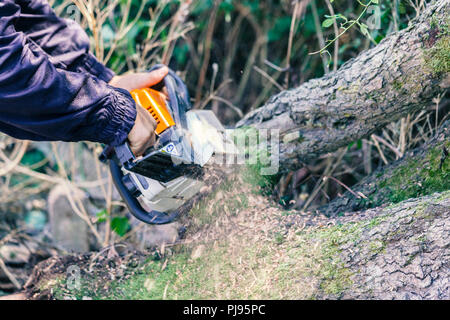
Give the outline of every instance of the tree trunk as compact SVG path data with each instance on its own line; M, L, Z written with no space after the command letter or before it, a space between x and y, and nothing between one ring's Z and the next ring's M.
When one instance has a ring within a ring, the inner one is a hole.
M437 135L423 146L414 150L410 151L401 159L390 165L375 172L361 181L357 185L352 187L353 194L348 191L340 196L318 210L329 216L335 216L342 212L351 212L379 206L383 204L395 202L396 203L408 199L443 191L450 189L450 159L449 155L450 147L450 120L444 123ZM363 193L364 197L354 195Z
M361 53L358 57L347 62L336 72L330 73L319 79L313 79L297 88L284 91L273 97L261 108L251 112L238 123L237 127L250 126L261 128L281 128L280 163L281 168L298 168L302 160L314 159L320 154L333 151L363 137L370 135L377 129L410 113L425 107L441 92L448 88L450 83L448 55L449 47L449 9L450 5L448 0L438 0L428 7L421 16L411 22L407 29L391 34L373 49Z
M449 223L450 207L449 191L440 194L404 201L396 205L383 209L378 208L365 211L366 215L375 215L374 219L362 222L354 228L354 232L344 236L338 240L338 251L342 264L341 268L349 274L349 284L340 292L319 294L318 298L365 299L433 299L449 299L450 289L449 281L450 271L450 264L448 248L450 244L450 227Z

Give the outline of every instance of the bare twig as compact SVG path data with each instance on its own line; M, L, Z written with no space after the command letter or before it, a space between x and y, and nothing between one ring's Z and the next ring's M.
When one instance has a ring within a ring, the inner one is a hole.
M349 187L345 184L339 180L331 176L324 176L325 179L330 179L334 181L342 186L346 189L356 197L359 199L360 198L362 198L367 199L367 198L364 194L355 192Z
M374 134L372 136L373 139L378 141L386 146L396 154L397 158L402 158L403 156L403 155L399 150L384 139Z
M316 197L318 193L322 188L326 181L325 177L330 176L332 175L334 171L335 171L341 162L344 156L347 152L347 148L341 148L336 159L329 158L328 159L328 164L320 181L315 187L313 191L310 195L305 203L302 208L302 211L306 211L309 206Z
M0 158L7 163L6 167L0 168L0 176L3 176L14 170L17 165L19 164L23 157L28 147L29 143L29 141L20 141L22 142L17 142L15 147L11 154L12 154L13 160L11 160L5 155L1 149L0 150Z
M371 138L373 141L378 151L383 162L384 162L387 166L388 162L381 148L377 139L372 135Z
M327 6L331 16L333 16L333 26L336 40L334 44L334 56L333 71L337 71L338 65L339 45L339 38L337 37L339 33L339 30L335 16L335 13L332 5L330 1L331 0L325 0Z
M311 3L312 10L315 27L317 36L319 43L319 47L323 47L326 45L319 17L317 10L317 6L316 5L315 0L313 0ZM325 55L320 55L322 62L325 75L329 72L329 64Z
M267 73L263 70L256 66L253 66L253 68L265 78L268 80L281 91L285 90L284 89L280 84Z
M21 284L20 284L15 276L10 272L0 254L0 269L2 269L4 273L15 287L19 290L22 288Z
M208 30L206 36L204 47L204 54L203 61L198 80L196 93L195 98L196 107L200 106L202 93L210 58L212 45L212 39L214 32L216 20L220 2L216 0L214 6L208 25Z

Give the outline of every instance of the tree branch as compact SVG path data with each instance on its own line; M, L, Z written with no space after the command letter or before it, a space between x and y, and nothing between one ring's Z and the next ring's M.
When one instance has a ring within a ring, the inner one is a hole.
M250 113L238 123L236 127L251 126L258 128L281 128L280 163L282 168L299 168L302 160L313 159L324 153L334 151L360 138L369 136L377 129L410 113L419 110L431 102L433 98L449 87L449 71L447 67L436 70L436 54L430 54L431 50L438 50L439 43L447 43L443 50L448 50L449 31L441 31L449 28L449 1L439 0L432 3L424 13L413 21L407 29L391 34L375 47L362 53L358 57L347 62L336 72L330 73L319 79L313 79L297 88L284 91L273 97L262 107Z

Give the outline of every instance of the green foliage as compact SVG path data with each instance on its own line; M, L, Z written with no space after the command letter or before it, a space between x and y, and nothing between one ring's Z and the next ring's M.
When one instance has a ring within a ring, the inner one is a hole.
M273 188L279 179L279 175L262 175L260 170L264 167L258 161L258 164L247 165L246 169L243 170L242 174L245 181L254 187L254 191L261 194L265 195L269 195L273 192Z
M252 127L244 127L234 130L233 135L235 143L241 155L245 156L245 167L240 171L244 181L253 187L253 191L267 195L270 195L274 186L279 180L279 174L268 175L264 174L264 169L271 165L270 164L272 155L269 146L267 145L269 141L263 140L259 135L259 131Z
M44 153L38 149L33 149L29 151L28 151L21 160L20 162L22 165L35 167L33 169L39 172L45 172L44 168L45 168L46 163L45 161L46 157ZM42 165L37 165L40 164Z
M370 34L368 25L362 22L362 19L368 10L372 5L378 5L380 0L370 0L365 4L359 1L357 2L362 6L362 11L356 19L349 19L343 15L339 13L335 15L331 16L327 15L324 17L328 18L322 22L322 27L327 28L333 25L334 21L343 20L339 27L340 32L322 48L318 51L313 53L319 53L321 54L327 52L327 48L341 37L347 32L354 26L358 26L362 34L369 39L374 42Z
M33 210L28 212L27 212L24 217L24 221L27 228L36 231L42 231L45 227L47 223L47 218L46 214L42 211L38 210Z
M289 16L283 16L278 18L277 18L274 23L272 28L268 31L267 38L268 36L268 41L271 42L277 41L284 38L284 34L285 36L289 31L291 23L291 17Z
M106 209L104 209L100 211L96 214L97 221L95 222L100 223L105 222L107 220L108 214Z
M131 227L129 223L129 221L127 217L114 217L111 221L111 229L115 232L120 236L122 237L123 236L129 231Z
M21 165L28 167L37 172L45 173L45 170L48 166L48 161L46 161L46 157L43 152L37 149L31 149L24 155L20 161ZM39 188L39 184L35 182L29 182L33 180L28 176L21 174L15 173L11 175L10 186L16 186L22 184L27 184L33 188Z

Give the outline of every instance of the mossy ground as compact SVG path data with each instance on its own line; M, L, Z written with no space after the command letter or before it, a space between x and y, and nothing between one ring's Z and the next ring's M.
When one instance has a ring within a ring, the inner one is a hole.
M42 290L51 291L53 298L60 299L296 299L339 298L348 296L352 291L360 269L348 266L348 258L356 254L363 262L385 252L391 243L403 238L410 225L399 228L395 226L382 236L374 237L370 236L374 231L387 230L383 226L394 221L393 212L402 213L408 205L397 204L381 210L376 214L361 220L343 220L343 223L327 224L328 219L316 221L307 228L304 222L311 221L311 217L296 215L287 215L282 209L271 206L267 199L260 195L248 195L245 208L236 206L232 214L226 213L225 206L233 206L234 198L220 198L213 209L215 213L210 220L201 220L197 232L188 232L185 243L166 248L146 256L136 265L125 261L112 263L106 258L101 265L93 258L78 260L69 259L71 265L76 264L81 270L78 287L69 286L69 277L63 273L53 274L37 286ZM409 217L412 222L435 217L428 208L443 199L448 199L449 190L429 201L415 205ZM235 186L235 194L252 187L244 182L242 186ZM426 241L422 233L418 233L415 241L422 242ZM413 253L406 263L412 263L417 254ZM217 197L216 193L204 201L210 202ZM91 268L97 268L98 272L90 272Z
M282 210L272 208L267 212L261 211L267 204L260 195L248 199L250 207L255 209L241 209L225 223L234 225L223 233L217 240L199 241L166 249L164 255L150 257L129 272L126 266L124 272L132 275L126 278L113 276L113 278L81 275L79 287L68 290L66 281L52 282L54 297L58 299L76 298L105 299L314 299L324 295L338 297L352 286L353 271L347 268L341 258L342 247L357 243L363 230L372 228L382 221L382 217L361 222L326 226L317 225L310 228L294 226L287 229L282 222L287 218ZM224 226L219 223L219 215L211 222L214 233L219 233ZM383 244L366 244L374 252L381 252Z

